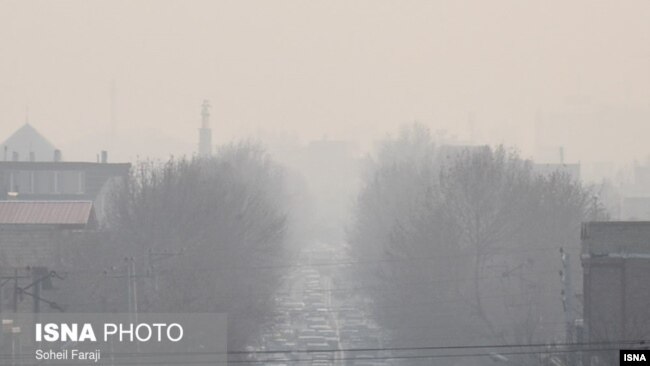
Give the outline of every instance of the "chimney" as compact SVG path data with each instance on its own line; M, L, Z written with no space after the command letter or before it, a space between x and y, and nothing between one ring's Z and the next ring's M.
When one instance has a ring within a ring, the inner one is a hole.
M108 161L108 154L106 150L102 150L101 153L101 163L106 164Z
M12 154L12 161L19 161L19 153L17 151L13 151Z
M62 160L62 156L61 151L62 150L56 149L54 151L53 157L53 161L56 162L60 162Z

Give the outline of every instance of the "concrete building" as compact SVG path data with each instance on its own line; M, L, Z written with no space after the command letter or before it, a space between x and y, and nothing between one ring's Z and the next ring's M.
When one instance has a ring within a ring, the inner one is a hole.
M130 167L129 163L112 164L108 163L70 162L55 161L43 162L15 161L1 161L0 166L0 199L15 198L22 200L89 200L94 201L99 198L106 187L117 180L123 179L128 175Z
M74 268L75 264L71 258L71 252L81 245L89 245L97 234L94 230L97 224L92 201L0 201L0 275L3 285L0 289L0 309L9 309L14 312L25 312L60 311L64 309L56 305L57 292L46 291L62 285L60 280L55 287L52 283L55 279L61 279L54 274L63 269ZM49 302L50 307L41 308Z
M69 162L63 161L61 152L29 124L25 124L3 143L4 157L0 162L0 283L11 284L0 288L0 308L12 308L16 311L43 312L39 305L55 298L54 293L40 295L33 291L48 290L51 271L74 268L79 264L72 259L76 248L97 244L102 233L96 230L105 216L105 203L112 189L127 178L130 170L130 164L108 164L108 154L102 151L96 162ZM59 291L57 296L65 300L65 292ZM22 287L31 289L23 293ZM56 305L49 308L56 310Z
M25 124L7 139L4 143L5 159L0 162L0 201L8 199L38 201L92 201L99 218L103 219L104 203L107 194L113 186L124 180L128 176L131 164L127 163L108 163L108 152L102 151L96 162L71 162L63 161L61 152L44 137L31 125Z
M40 266L55 267L60 265L63 259L60 254L62 245L80 233L94 230L97 226L97 222L92 201L0 201L0 267L16 267L25 268L29 266Z
M582 249L584 312L585 342L632 342L649 338L650 325L650 222L591 222L583 224L581 235ZM614 364L619 351L604 351L587 354L585 365ZM608 348L633 348L632 344L611 344Z

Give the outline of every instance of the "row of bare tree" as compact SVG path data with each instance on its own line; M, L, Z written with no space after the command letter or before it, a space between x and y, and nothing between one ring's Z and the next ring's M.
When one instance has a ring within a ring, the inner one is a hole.
M227 313L229 349L242 349L257 333L272 312L274 293L293 256L288 237L291 199L288 192L284 170L274 163L258 145L249 143L225 146L212 158L172 159L164 163L144 162L136 164L129 179L115 191L111 198L105 226L94 244L78 247L68 257L74 258L66 287L72 288L69 311L150 312Z
M383 328L389 331L392 346L523 344L538 342L564 341L565 324L562 297L563 287L558 273L562 268L559 247L574 255L573 269L578 269L580 223L590 214L591 191L562 173L544 176L535 173L531 162L523 159L515 152L502 147L449 147L436 145L426 128L417 124L403 128L398 136L384 141L375 157L369 158L349 235L349 252L359 263L357 269L360 286L372 300L372 310ZM580 280L576 270L573 278L578 284Z

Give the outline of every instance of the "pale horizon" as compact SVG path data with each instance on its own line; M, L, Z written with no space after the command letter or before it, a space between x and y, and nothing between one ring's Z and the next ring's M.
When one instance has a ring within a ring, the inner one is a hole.
M650 150L639 136L650 133L650 5L645 1L564 2L522 3L516 1L476 2L313 1L309 2L118 1L16 2L0 3L0 40L4 47L0 61L0 140L7 137L27 120L70 158L92 160L99 149L109 149L116 158L189 154L196 150L202 99L211 100L213 137L216 144L249 137L288 136L303 143L324 138L351 141L366 152L378 138L396 133L400 125L418 120L433 131L446 130L461 142L514 145L526 156L537 155L536 140L546 147L564 146L568 161L626 163L647 158ZM109 144L112 82L116 85L116 146ZM543 132L536 132L535 116L542 116Z

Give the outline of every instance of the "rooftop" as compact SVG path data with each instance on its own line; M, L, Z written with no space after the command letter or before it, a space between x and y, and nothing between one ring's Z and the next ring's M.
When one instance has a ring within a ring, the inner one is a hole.
M606 221L602 222L591 222L583 223L581 234L583 255L593 255L597 256L601 255L620 254L650 254L650 222L646 221Z
M18 160L25 161L29 161L32 153L35 161L49 161L53 159L55 146L51 143L30 124L26 123L16 131L2 143L2 148L3 160L13 160L16 153Z
M92 201L26 201L10 200L8 201L0 201L0 225L80 225L85 226L94 220L94 213Z

